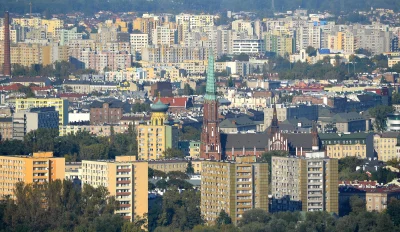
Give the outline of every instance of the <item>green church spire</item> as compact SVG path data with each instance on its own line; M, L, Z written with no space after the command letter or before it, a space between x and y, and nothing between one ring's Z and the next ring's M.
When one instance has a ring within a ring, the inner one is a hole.
M213 50L211 49L210 48L208 60L207 76L206 85L206 89L205 100L213 101L217 101L216 86L214 72L214 59Z

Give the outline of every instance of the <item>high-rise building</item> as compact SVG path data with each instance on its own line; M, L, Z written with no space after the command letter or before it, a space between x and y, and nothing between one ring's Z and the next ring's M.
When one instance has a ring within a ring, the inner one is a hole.
M26 99L16 99L15 102L15 111L16 113L33 108L49 107L54 106L56 111L58 111L59 115L59 124L60 126L64 126L68 124L68 107L69 103L68 100L59 98L28 98Z
M164 151L169 148L177 148L178 136L178 130L176 126L172 125L168 120L167 109L168 111L168 105L162 103L159 96L159 100L155 103L151 105L152 114L150 122L148 125L142 124L137 127L138 151L138 160L155 160L164 158Z
M41 108L32 108L26 111L21 111L13 114L13 139L23 140L25 135L31 131L36 130L40 128L52 128L58 130L59 126L59 112L55 110L55 107L45 107Z
M325 211L338 214L338 159L333 159L325 158L324 152L312 152L306 154L306 157L272 157L271 187L271 191L273 199L271 207L271 211L275 211L288 210L292 211L296 210L311 211ZM273 200L286 199L279 203Z
M259 208L268 211L268 163L248 163L244 162L236 163L232 162L202 161L201 198L201 212L205 220L210 224L214 223L222 210L229 214L234 224L237 224L245 212L250 209Z
M0 199L1 199L8 195L14 198L14 185L19 182L23 182L26 184L35 183L42 184L46 182L50 182L57 179L63 180L65 177L65 158L57 157L53 157L53 152L39 152L34 154L31 156L0 156Z
M107 188L111 196L115 196L117 201L119 202L119 208L114 212L129 220L134 220L136 216L143 217L148 211L148 162L143 162L135 161L135 157L127 156L118 156L115 161L96 161L82 160L82 184L88 184L95 187L103 186Z
M7 76L11 76L11 62L10 43L10 39L9 16L9 11L5 12L4 23L4 58L3 71L3 75Z
M219 125L218 110L218 103L216 91L216 83L214 75L214 59L213 52L210 52L209 54L207 74L206 89L206 93L204 98L203 115L203 125L201 137L201 142L200 157L206 159L219 160L223 160L222 153L220 135Z

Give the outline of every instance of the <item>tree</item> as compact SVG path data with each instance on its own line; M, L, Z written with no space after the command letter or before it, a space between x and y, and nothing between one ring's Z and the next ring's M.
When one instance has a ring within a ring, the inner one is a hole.
M184 158L185 156L185 155L181 150L174 148L167 148L163 153L164 157L168 159L173 158Z
M397 178L397 175L388 169L387 169L383 167L379 167L377 171L373 172L372 173L372 179L376 180L379 183L387 183L391 181L396 178Z
M392 104L400 104L400 94L396 92L397 93L393 93L392 98Z
M153 178L154 174L154 169L153 169L149 167L148 170L148 177L149 179Z
M238 61L249 61L249 55L248 55L244 53L240 53L239 55L235 55L233 58L234 62L235 60Z
M376 130L380 132L385 130L386 126L387 115L394 112L394 108L391 106L390 106L379 105L370 109L369 110L369 111L372 117L375 118L375 122Z
M194 141L198 141L200 140L201 130L198 129L194 127L190 126L183 126L179 134L180 140Z
M167 173L167 177L170 179L178 179L182 180L189 179L189 176L186 174L180 171L171 171Z
M234 87L235 84L232 77L230 76L228 80L227 85L229 87Z
M357 196L352 196L349 201L351 209L351 213L355 214L359 214L366 211L366 205L365 201Z
M317 52L315 48L311 46L308 46L306 49L306 54L307 52L308 56L316 56Z
M254 209L253 209L246 211L243 214L241 219L239 222L239 227L242 227L251 223L262 223L266 224L271 218L271 216L265 210L257 208L256 208Z
M188 164L186 171L186 174L189 175L193 175L194 173L194 169L191 161L189 161Z
M190 96L194 94L194 91L192 87L191 89L191 86L187 83L185 83L183 91L183 95Z
M224 225L231 224L232 222L232 221L229 215L223 210L221 210L219 214L219 215L216 220L216 224L220 226L220 225Z
M395 198L388 199L389 201L389 203L387 207L387 211L386 211L388 215L389 215L395 226L400 226L400 200L399 200Z

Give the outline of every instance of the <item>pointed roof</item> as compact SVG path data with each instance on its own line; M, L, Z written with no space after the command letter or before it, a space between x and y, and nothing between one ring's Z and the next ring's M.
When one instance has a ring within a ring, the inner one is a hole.
M272 121L270 127L270 134L272 135L278 132L279 130L278 120L277 115L276 105L274 102L273 109L273 116Z
M214 73L214 57L212 48L209 52L208 65L207 72L206 89L205 100L214 101L218 100L217 99L216 88L216 83Z

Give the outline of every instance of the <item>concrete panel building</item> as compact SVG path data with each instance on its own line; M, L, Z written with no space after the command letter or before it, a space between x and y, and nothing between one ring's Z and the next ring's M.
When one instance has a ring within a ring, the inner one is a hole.
M53 157L53 152L39 152L34 154L31 156L0 156L0 199L4 199L4 197L9 196L14 197L14 185L19 182L24 182L25 184L36 183L40 184L53 181L57 179L63 180L65 177L65 158L57 157Z
M241 163L210 161L202 161L201 200L201 214L208 223L213 224L222 210L229 214L234 224L237 224L245 212L250 209L259 208L268 211L268 163Z
M25 135L31 131L36 130L40 128L48 128L59 129L59 112L55 110L55 107L44 107L42 108L32 108L26 111L21 111L17 113L14 113L12 122L13 126L13 139L23 140Z
M111 195L116 197L116 199L119 203L119 208L114 212L117 214L122 216L126 219L133 221L136 216L143 217L148 211L148 162L135 162L135 157L127 156L121 156L111 161L94 161L82 160L82 184L88 184L95 187L103 186L107 188Z
M59 115L59 124L60 126L69 124L68 123L68 107L69 103L68 100L59 98L29 98L25 99L16 99L15 102L15 111L16 113L27 110L31 108L49 107L54 106L56 111L58 111Z
M338 178L338 159L333 159L325 158L324 152L306 153L306 157L272 157L271 188L272 197L275 199L289 199L285 204L280 205L281 209L275 207L274 211L286 210L319 211L325 211L338 214L338 192L337 188ZM271 207L274 208L273 204Z

